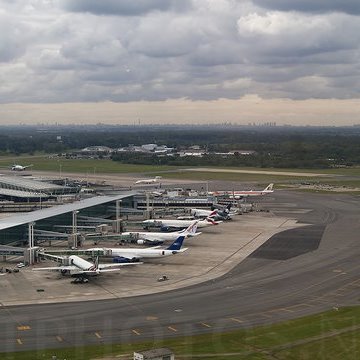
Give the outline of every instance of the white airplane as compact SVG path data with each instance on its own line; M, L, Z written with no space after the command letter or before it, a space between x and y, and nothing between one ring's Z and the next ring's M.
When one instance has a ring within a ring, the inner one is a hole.
M14 171L23 171L27 169L28 168L33 166L32 164L25 166L23 166L18 164L14 164L11 166L11 170Z
M273 183L270 183L264 190L258 191L253 190L247 191L220 191L212 192L211 194L215 196L218 196L227 195L231 198L238 199L249 197L266 195L270 193L273 193Z
M147 184L158 183L162 177L160 176L155 176L155 178L149 179L138 180L134 183L137 184Z
M195 208L190 210L190 214L196 218L204 218L209 217L215 220L227 220L231 219L232 216L236 215L236 213L230 211L231 204L230 204L226 207L221 208L223 209L216 209L212 210L200 209Z
M34 271L60 271L62 275L69 274L73 277L86 278L89 276L96 276L102 273L109 272L119 271L121 264L98 264L98 256L94 263L88 261L76 255L72 255L68 257L69 265L64 265L48 267L38 268L33 268ZM65 259L65 257L47 254L41 254L46 258L54 260L63 262Z
M153 227L159 227L164 231L168 231L172 229L183 229L187 227L193 223L194 219L185 220L171 219L149 219L151 220L146 220L142 222L144 228ZM216 221L209 217L203 220L199 220L197 224L198 228L200 228L214 225L218 225L222 221Z
M87 249L86 252L88 254L91 252L98 253L101 251L107 255L113 257L113 261L119 263L123 263L136 262L144 258L157 258L164 257L181 253L187 250L187 248L181 248L185 237L186 236L182 235L177 237L177 238L170 246L165 249L161 249L157 247L152 247L143 249L133 248L125 248L121 249L117 248L95 248Z
M179 236L183 235L186 237L192 237L197 236L201 234L201 232L196 232L198 225L198 220L193 220L191 224L185 229L181 231L169 232L125 232L121 234L127 236L131 238L136 240L137 244L146 244L150 243L157 244L162 243L168 241L172 241L176 240Z

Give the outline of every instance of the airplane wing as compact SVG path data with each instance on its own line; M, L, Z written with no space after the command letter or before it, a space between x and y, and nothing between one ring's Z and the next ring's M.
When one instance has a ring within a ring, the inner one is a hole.
M113 269L100 269L99 271L100 273L109 272L114 272L122 270L119 268L115 268Z
M190 237L194 237L202 234L202 232L196 232L198 233L189 234L186 236Z
M60 271L65 270L63 271L68 271L81 270L78 267L74 266L54 266L52 267L33 268L32 270L35 271Z
M100 264L99 263L98 268L101 272L108 271L115 271L120 270L120 267L124 266L135 265L135 263L115 263L111 264ZM122 256L120 257L124 257L130 260L134 258L136 256L128 257ZM136 265L140 264L144 264L141 262L136 262Z

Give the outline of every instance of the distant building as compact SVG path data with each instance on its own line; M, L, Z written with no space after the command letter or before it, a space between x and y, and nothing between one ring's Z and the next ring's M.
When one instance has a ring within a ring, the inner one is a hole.
M160 349L155 349L143 351L135 352L134 351L134 355L133 359L136 360L172 360L176 359L174 354L170 349L166 348L158 348Z
M86 153L111 153L113 150L111 148L104 146L88 146L90 147L83 148L81 151L81 152Z

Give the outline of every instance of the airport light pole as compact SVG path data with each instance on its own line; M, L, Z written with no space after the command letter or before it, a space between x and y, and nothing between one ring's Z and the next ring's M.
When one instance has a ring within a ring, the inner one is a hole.
M120 212L122 200L116 200L116 232L119 233L120 233Z
M34 261L33 256L32 250L34 246L34 228L35 222L32 222L28 223L28 234L29 252L29 265L32 265Z
M73 210L72 213L72 225L73 243L73 247L76 248L77 248L77 214L80 212L76 210Z

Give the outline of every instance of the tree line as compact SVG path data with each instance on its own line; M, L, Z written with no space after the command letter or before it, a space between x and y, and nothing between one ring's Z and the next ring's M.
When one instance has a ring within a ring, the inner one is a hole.
M207 155L201 157L159 156L152 154L133 153L113 154L113 160L126 163L143 164L154 164L194 166L200 165L217 166L244 166L292 168L324 168L336 166L353 166L360 165L360 127L346 127L342 128L328 127L275 127L271 128L253 127L180 127L167 126L161 127L138 127L107 126L103 127L56 127L40 128L36 127L16 128L1 128L0 137L0 154L5 155L33 154L40 152L48 154L60 153L95 145L107 146L113 148L151 143L173 147L179 150L188 148L194 144L207 151ZM227 152L235 150L235 156L214 155L214 152ZM255 152L251 155L240 155L237 151L250 150Z

